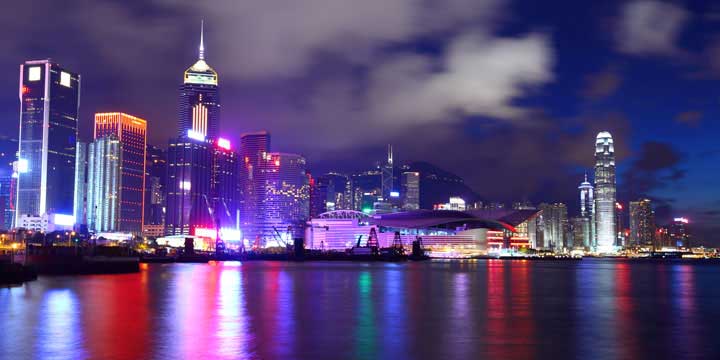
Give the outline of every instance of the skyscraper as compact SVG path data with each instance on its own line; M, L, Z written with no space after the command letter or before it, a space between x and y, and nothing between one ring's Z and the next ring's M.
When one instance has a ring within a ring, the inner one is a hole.
M690 240L690 233L688 228L689 222L688 218L680 217L678 218L674 218L672 222L669 227L670 246L675 246L679 248L683 247L688 249L691 247Z
M80 88L80 76L67 70L48 60L27 61L20 66L20 84L19 88L20 108L20 126L19 137L16 226L20 226L21 214L26 218L38 218L50 214L57 214L64 224L73 223L75 164Z
M290 241L285 234L290 233L292 237L304 234L303 224L309 219L309 182L306 172L307 166L305 158L300 155L274 152L276 153L266 153L259 163L259 169L256 180L260 182L262 191L258 211L260 215L257 223L259 236L266 242Z
M120 140L116 134L109 134L90 143L88 147L88 187L89 191L87 197L87 223L90 230L101 232L111 232L120 230L121 183L121 160L122 153Z
M264 131L263 132L249 133L241 135L239 175L240 201L240 213L241 227L245 238L254 241L257 235L256 226L261 217L258 209L261 199L260 195L263 191L263 184L259 182L259 166L266 153L270 151L270 134Z
M217 72L206 63L205 56L203 28L201 24L201 33L198 60L185 71L183 82L179 88L179 120L178 137L189 135L195 137L217 138L218 134L220 111L220 105Z
M381 195L385 202L389 202L393 192L395 191L394 186L394 165L393 152L392 145L388 145L388 153L386 163L381 166L382 175L381 180L382 184Z
M542 216L544 223L544 246L552 250L559 252L566 248L571 248L573 245L566 242L566 235L568 231L568 227L567 208L565 204L561 203L554 203L552 204L542 204L538 207L542 210Z
M629 242L631 246L652 247L655 245L655 223L654 214L650 199L641 199L639 200L630 202L629 206L630 218L630 237Z
M588 235L583 237L583 245L587 248L594 248L597 246L595 216L595 208L594 189L591 183L588 180L586 173L584 180L578 188L580 191L580 217L587 219L588 230ZM577 222L579 224L585 222Z
M595 147L595 157L596 161L595 170L595 216L597 245L596 246L598 252L607 253L615 251L616 227L615 222L616 188L615 160L613 140L610 133L603 131L597 135Z
M238 164L237 160L238 156L236 152L232 150L230 141L220 138L214 142L213 151L213 165L211 177L211 196L215 225L221 228L231 228L235 229L238 224Z
M120 143L120 202L118 231L140 234L142 230L144 207L145 175L147 139L147 123L144 119L123 113L97 113L95 117L94 138L98 139L109 135L116 135Z
M150 226L150 228L155 229L163 225L165 221L166 180L167 178L167 152L156 146L148 145L146 152L145 206L144 215L144 225ZM145 230L144 233L149 233Z
M88 144L83 142L77 142L76 153L75 184L74 191L74 215L76 224L87 224L86 214L87 186L86 180L87 164L87 150Z
M167 190L165 229L165 235L193 235L195 227L214 228L214 223L211 211L211 183L213 167L213 144L210 140L193 139L186 136L170 141L168 149L168 173L166 186Z
M402 194L403 202L402 206L404 210L418 210L420 207L420 176L419 172L406 171L402 175Z

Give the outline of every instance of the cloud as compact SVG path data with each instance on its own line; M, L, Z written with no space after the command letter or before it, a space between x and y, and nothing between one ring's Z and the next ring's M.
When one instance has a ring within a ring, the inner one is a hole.
M623 79L616 68L611 67L598 73L587 75L585 78L585 85L581 95L585 98L592 100L600 100L608 97L614 94L622 84Z
M623 196L627 200L632 200L642 197L647 197L654 198L651 194L653 191L667 187L680 181L685 178L686 172L681 166L686 156L678 151L675 147L668 143L650 141L644 143L638 156L634 158L629 168L625 171L625 175L622 183L619 188Z
M680 51L677 45L677 41L689 17L688 11L677 5L660 1L646 0L638 0L627 3L622 9L619 24L619 30L616 35L618 51L633 55L677 55Z
M675 120L678 123L691 126L698 126L701 121L703 116L703 112L699 111L686 111L680 113L676 115Z

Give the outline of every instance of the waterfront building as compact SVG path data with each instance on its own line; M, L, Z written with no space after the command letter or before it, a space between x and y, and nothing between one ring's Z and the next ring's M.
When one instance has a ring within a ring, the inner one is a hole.
M448 203L438 204L434 205L434 210L446 210L463 211L467 210L466 203L462 198L458 197L450 197Z
M640 199L629 203L630 232L629 243L630 246L647 247L653 247L655 244L654 240L655 236L655 225L654 212L651 204L651 200L647 199Z
M75 223L79 225L83 224L87 224L86 212L87 190L87 175L86 177L88 163L87 162L87 150L88 144L83 142L77 142L76 151L75 181L74 192L74 209L73 213L75 218Z
M196 137L217 139L218 135L220 112L220 104L217 72L205 62L205 54L203 29L201 24L200 44L198 60L185 71L183 81L179 88L179 116L178 137L183 137L189 134Z
M616 202L616 170L613 138L609 132L603 131L598 134L596 138L595 149L595 200L595 227L597 242L596 248L598 252L605 253L610 253L615 251L616 234L615 214Z
M88 187L89 191L87 197L87 223L90 230L97 232L111 232L120 231L121 181L122 156L121 143L116 134L111 134L94 140L88 147Z
M259 164L256 179L261 185L260 200L258 210L257 233L262 241L261 246L283 246L295 237L302 236L305 222L309 219L309 179L306 173L307 167L305 158L296 154L272 152L273 153L265 153Z
M8 230L13 227L14 207L12 203L14 196L13 192L14 188L13 187L15 178L11 167L0 166L0 230Z
M168 147L166 195L165 235L192 235L196 227L208 229L215 227L211 209L211 183L213 168L213 144L211 140L191 138L187 136L171 140Z
M240 227L244 234L245 239L254 240L258 235L256 224L261 220L261 215L258 210L260 205L261 198L264 188L258 177L259 173L259 166L263 159L270 150L270 134L265 131L260 132L241 134L239 174L240 206Z
M358 211L362 211L368 213L372 212L375 208L375 204L382 201L382 172L377 170L371 170L351 175L353 204L352 209Z
M595 207L594 188L588 180L586 173L584 180L579 186L578 189L580 193L580 216L587 219L589 223L589 237L583 239L584 244L588 249L597 247L597 243L595 215Z
M43 223L43 219L53 221L55 217L43 215L52 214L59 214L62 221L72 218L74 209L77 128L80 94L80 75L72 72L49 60L27 61L20 66L20 83L19 87L20 109L20 120L16 209L17 228L21 226L20 215L25 219L35 217L34 223Z
M402 206L403 210L418 210L420 207L420 173L412 171L405 171L402 175Z
M566 249L572 248L572 244L567 243L566 236L568 231L567 208L565 204L559 203L547 204L543 203L538 207L542 210L543 228L544 232L543 236L544 240L544 247L553 251L560 252Z
M119 166L117 173L120 178L111 181L117 182L117 212L114 219L97 218L103 214L113 214L109 212L96 212L96 224L101 224L102 229L89 227L96 231L117 231L140 235L144 221L145 177L147 138L147 121L141 118L121 112L95 113L94 136L95 141L107 137L111 137L111 142L116 140L120 143L117 148L113 146L100 153L96 153L94 159L97 163L93 165L96 173L110 166ZM106 144L95 146L96 151ZM96 187L98 183L90 182L91 186ZM90 190L97 193L97 188ZM103 178L96 176L96 180ZM100 197L105 194L99 193ZM109 151L120 151L115 153Z
M517 201L519 202L514 202L512 205L512 209L515 210L535 210L538 208L529 201Z
M213 153L212 160L213 161L211 181L211 203L213 211L216 228L228 228L237 229L239 225L238 202L238 154L232 150L231 144L229 140L222 138L218 138L214 143L212 149Z
M626 215L624 207L619 201L616 204L616 241L615 245L618 247L623 247L627 245L627 241L625 233L625 226L626 222L625 219Z
M592 246L592 239L591 226L593 222L590 218L581 216L579 217L575 217L570 219L570 224L572 229L573 239L573 249L581 249L589 250Z
M690 242L689 221L686 217L679 217L678 218L674 218L668 229L669 231L670 246L674 246L680 248L690 248L691 246Z

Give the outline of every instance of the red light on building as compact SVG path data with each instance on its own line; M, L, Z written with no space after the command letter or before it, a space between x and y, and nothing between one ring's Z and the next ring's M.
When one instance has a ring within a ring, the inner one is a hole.
M23 85L22 88L22 94L24 95L29 93L30 91L30 89L26 86Z
M275 166L278 166L279 168L280 164L280 160L275 160Z
M230 150L231 148L231 142L228 140L223 138L219 138L217 141L217 146L221 148L226 150Z

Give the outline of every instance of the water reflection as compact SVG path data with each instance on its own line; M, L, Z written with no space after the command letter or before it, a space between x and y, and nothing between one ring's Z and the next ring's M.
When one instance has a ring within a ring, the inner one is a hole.
M484 261L411 263L405 264L299 263L274 262L149 265L138 274L110 276L67 277L43 277L20 288L0 289L0 300L5 311L3 331L13 336L0 336L0 358L17 359L45 358L154 359L176 358L267 359L437 359L476 358L522 359L616 359L639 358L651 353L676 358L718 358L720 348L715 339L720 313L717 309L719 268L682 263L658 263L584 259L581 263L509 261Z

